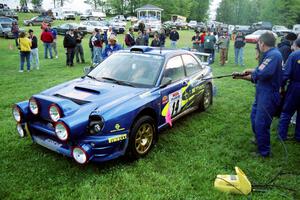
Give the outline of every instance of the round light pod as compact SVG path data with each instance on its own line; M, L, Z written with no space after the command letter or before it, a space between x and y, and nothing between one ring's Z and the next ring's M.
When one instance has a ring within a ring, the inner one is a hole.
M31 112L35 115L37 115L39 111L38 105L37 101L33 98L32 97L29 101L29 108Z
M17 129L18 133L21 138L25 137L25 131L20 123L17 124Z
M21 112L19 108L20 107L14 106L12 111L14 119L18 122L21 122L21 118L22 120L21 116Z
M61 112L57 105L53 104L49 107L49 115L52 121L57 122L61 117Z
M69 131L67 126L62 122L58 122L57 124L56 122L55 129L55 133L58 138L62 141L66 141L69 137Z
M82 148L78 147L74 147L72 153L72 155L76 162L81 163L79 164L83 164L87 162L88 158L88 156L86 152Z

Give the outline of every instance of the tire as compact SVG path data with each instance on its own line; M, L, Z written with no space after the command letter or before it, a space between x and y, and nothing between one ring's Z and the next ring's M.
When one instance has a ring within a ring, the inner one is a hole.
M200 111L204 111L208 109L212 103L213 102L212 95L212 86L210 84L206 84L205 87L204 91L203 96L200 102Z
M127 152L130 158L134 159L138 159L147 155L149 151L150 151L154 144L156 139L157 129L156 130L154 119L149 116L143 116L138 119L135 122L131 129L129 139L129 143L127 148Z

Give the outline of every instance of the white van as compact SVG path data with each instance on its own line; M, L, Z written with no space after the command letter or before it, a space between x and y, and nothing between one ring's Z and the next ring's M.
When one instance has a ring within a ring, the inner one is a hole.
M293 27L293 31L295 34L299 34L300 32L300 24L295 24Z

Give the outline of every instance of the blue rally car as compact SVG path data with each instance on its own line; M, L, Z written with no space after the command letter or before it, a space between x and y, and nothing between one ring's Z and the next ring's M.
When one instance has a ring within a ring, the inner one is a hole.
M158 132L165 127L172 126L173 121L186 114L196 110L206 110L212 103L212 72L210 67L202 63L196 54L185 50L164 50L141 46L135 46L130 49L117 52L113 54L92 70L85 76L59 85L32 96L28 101L19 102L13 106L13 116L17 123L17 131L21 137L29 135L33 142L64 155L75 159L78 163L82 164L92 161L99 162L113 159L126 154L135 159L142 157L148 153L156 141Z

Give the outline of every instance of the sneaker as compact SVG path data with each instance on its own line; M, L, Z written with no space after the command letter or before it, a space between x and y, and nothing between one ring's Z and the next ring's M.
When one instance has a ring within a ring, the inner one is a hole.
M27 72L30 72L30 70L27 70Z
M254 137L250 139L250 142L255 145L257 145L257 142L255 137Z
M39 70L39 66L37 66L36 69Z
M55 56L56 59L58 59L58 56Z
M20 73L25 72L23 70L19 70Z

